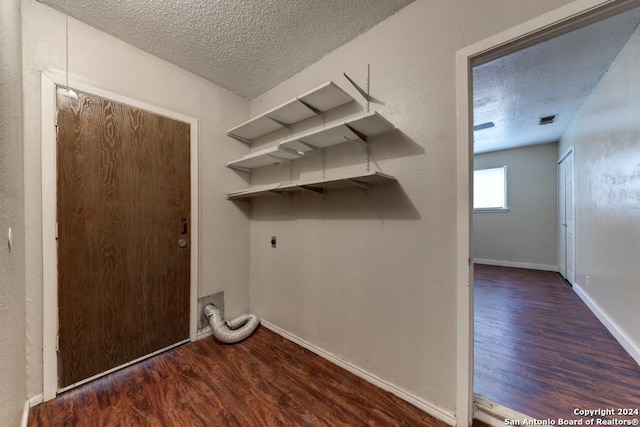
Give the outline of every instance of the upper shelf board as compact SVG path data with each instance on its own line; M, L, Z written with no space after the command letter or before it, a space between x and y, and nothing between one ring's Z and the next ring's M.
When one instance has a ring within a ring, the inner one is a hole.
M244 170L249 170L255 168L286 162L302 157L302 155L296 151L285 147L275 146L247 155L240 159L227 163L227 167Z
M371 112L348 120L318 129L312 131L305 134L288 139L279 144L280 147L291 149L304 153L319 148L323 148L349 141L358 140L363 140L366 142L367 138L373 136L395 129L393 125L382 116L376 112Z
M349 141L366 139L370 137L394 129L394 126L376 112L363 115L335 124L317 129L297 137L286 140L276 146L254 152L239 159L227 163L227 167L248 172L252 169L290 161L300 158L306 153L315 149L324 148Z
M330 81L310 91L227 131L227 135L234 138L250 144L251 140L288 126L353 101L352 97L335 84Z

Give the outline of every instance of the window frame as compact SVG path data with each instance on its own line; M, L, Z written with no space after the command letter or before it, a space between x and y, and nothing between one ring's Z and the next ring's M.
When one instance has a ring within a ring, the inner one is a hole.
M473 198L472 202L473 208L473 213L494 212L509 212L508 197L508 168L506 164L502 166L485 168L481 169L474 170ZM504 188L503 207L492 207L476 208L475 205L476 177L475 179L476 172L490 170L503 169L503 182Z

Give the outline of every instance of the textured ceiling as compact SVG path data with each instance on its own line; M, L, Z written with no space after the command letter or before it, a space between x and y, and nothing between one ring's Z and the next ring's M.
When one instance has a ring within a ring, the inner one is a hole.
M271 88L377 24L415 0L174 0L170 1L148 0L67 0L68 12L70 16L243 96L250 99ZM38 0L62 12L65 12L65 0Z
M640 10L635 9L620 15L610 18L474 68L473 72L474 102L474 125L493 121L495 127L474 131L474 151L478 153L541 143L558 141L573 117L589 96L640 22ZM548 125L538 126L540 117L558 114L556 122Z

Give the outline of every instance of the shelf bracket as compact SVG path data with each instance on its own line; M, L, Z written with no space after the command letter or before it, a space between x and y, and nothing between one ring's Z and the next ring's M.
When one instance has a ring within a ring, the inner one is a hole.
M273 154L267 154L268 157L278 161L279 163L283 163L290 164L291 162L291 160L283 158Z
M251 140L231 133L226 134L230 137L235 139L249 146L251 146Z
M355 134L357 135L359 139L361 139L364 143L368 143L368 136L360 132L351 126L349 124L345 123L345 126Z
M314 151L319 151L323 149L319 147L302 141L301 140L297 140L295 141L310 149Z
M371 96L363 89L353 80L345 73L343 73L343 74L347 79L356 89L365 99L368 102L372 101L371 100Z
M300 154L295 150L290 148L278 146L278 151L282 151L290 154L299 156Z
M290 130L291 129L291 125L268 115L266 117L268 118L279 125Z
M227 200L240 202L251 203L251 202L250 198L244 197L227 197Z
M357 140L350 139L346 137L344 138L348 141L357 145L363 149L365 153L366 157L367 165L367 172L371 171L370 170L370 154L369 149L368 136L358 131L345 123L345 126L350 129L353 133L357 135L359 139Z
M323 112L306 102L301 99L298 98L298 101L301 103L315 114L318 115L324 114L323 113Z
M345 177L344 181L354 186L362 188L366 190L369 190L369 184L359 181L352 179L346 179Z
M315 188L311 186L303 185L298 185L298 187L304 190L307 190L316 193L324 195L324 188Z
M228 168L236 170L244 173L251 174L251 170L249 168L233 165L227 165Z
M279 191L276 189L272 189L274 190L269 190L268 189L269 193L279 196L279 197L288 198L291 200L292 200L292 193L289 192Z
M346 141L358 146L358 147L365 148L365 149L368 148L368 144L364 141L359 139L353 139L347 138L345 135L345 139Z

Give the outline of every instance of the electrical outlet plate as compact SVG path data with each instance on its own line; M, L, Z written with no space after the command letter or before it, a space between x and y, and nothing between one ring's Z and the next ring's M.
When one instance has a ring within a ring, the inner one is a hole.
M198 298L198 306L199 316L198 329L202 329L208 326L207 318L205 316L203 312L204 307L209 304L213 304L213 305L220 310L224 320L224 291Z

